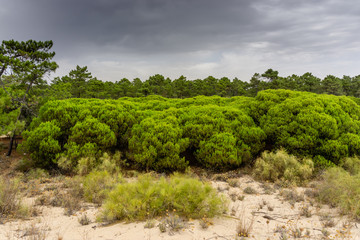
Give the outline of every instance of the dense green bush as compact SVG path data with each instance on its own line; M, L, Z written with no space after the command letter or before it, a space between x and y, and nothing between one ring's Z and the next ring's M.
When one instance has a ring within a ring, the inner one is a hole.
M360 140L359 136L360 132L360 123L359 119L360 113L360 107L350 99L346 97L340 97L329 95L323 95L297 92L297 94L269 107L267 113L260 117L260 125L267 135L267 143L275 148L284 147L289 153L301 156L314 156L319 155L337 164L341 158L360 153ZM277 93L281 96L284 90L271 90L272 95ZM273 105L273 100L269 102Z
M279 150L274 153L265 151L261 155L255 162L253 174L260 179L275 182L280 180L284 184L294 184L301 185L311 178L313 173L314 168L314 164L311 159L300 159L292 155L287 154L285 150Z
M196 153L197 158L202 165L208 168L227 169L233 167L239 167L243 160L248 160L251 155L250 150L248 146L244 144L239 146L237 142L235 137L230 133L221 133L213 135L208 141L200 141L199 149Z
M123 98L118 100L72 99L48 102L40 110L39 116L32 122L28 131L24 133L25 141L24 146L30 153L37 166L48 167L55 164L70 171L79 171L86 174L103 161L99 158L105 153L111 154L118 150L126 157L128 166L137 166L143 169L162 171L184 170L190 162L216 170L225 170L247 164L257 157L264 149L272 151L282 148L296 156L313 158L316 166L322 168L338 164L342 158L360 155L360 107L351 98L285 90L267 90L259 92L255 98L243 97L224 98L216 96L210 97L201 96L185 99L169 99L158 96L150 96L138 98Z
M165 215L167 211L171 211L175 210L179 215L189 218L213 217L222 213L226 207L226 203L225 199L217 194L216 190L212 188L209 184L203 183L195 179L176 175L170 177L169 179L161 178L157 180L152 177L147 175L139 177L138 181L117 185L114 190L110 192L103 206L102 218L107 221L124 220L144 220L148 218Z
M221 107L212 105L198 107L194 106L185 109L180 116L181 124L184 131L184 136L188 137L190 141L190 149L194 151L198 161L204 166L216 169L227 169L238 166L245 161L258 154L263 149L265 136L264 132L259 128L255 124L251 117L241 110L233 107Z
M31 154L30 156L36 165L42 167L48 167L56 163L56 155L61 152L61 147L58 140L61 134L60 128L56 126L53 122L42 122L37 128L32 131L24 131L23 135L26 141L26 145Z
M178 121L175 116L169 116L163 119L146 118L138 124L133 126L131 133L131 137L129 141L129 151L134 161L146 170L153 169L160 171L184 170L188 165L184 157L180 157L180 153L184 151L188 145L188 139L182 137L182 131L179 126Z

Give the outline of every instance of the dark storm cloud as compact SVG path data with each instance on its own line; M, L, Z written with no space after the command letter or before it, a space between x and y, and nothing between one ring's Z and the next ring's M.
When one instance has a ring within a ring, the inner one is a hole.
M3 39L26 40L30 38L40 40L53 39L58 60L69 65L90 65L103 76L101 72L106 70L106 78L114 80L110 73L114 75L121 71L128 74L150 75L159 69L166 73L192 73L194 77L206 74L221 74L232 76L245 71L260 71L267 67L272 67L286 71L303 70L299 64L307 63L315 69L325 68L326 61L358 62L360 31L360 4L355 0L342 1L338 0L221 0L61 0L0 0L0 33Z
M252 31L251 27L257 20L256 12L251 7L251 1L245 1L227 0L223 1L213 0L149 0L131 0L127 1L107 0L103 1L95 0L80 1L68 0L57 1L51 0L12 0L7 17L19 18L19 22L16 24L20 32L25 30L25 34L31 32L35 35L43 37L52 37L63 43L69 44L92 43L99 46L104 45L116 45L125 49L154 52L163 51L186 51L208 46L214 46L217 41L226 41L229 34L245 35Z

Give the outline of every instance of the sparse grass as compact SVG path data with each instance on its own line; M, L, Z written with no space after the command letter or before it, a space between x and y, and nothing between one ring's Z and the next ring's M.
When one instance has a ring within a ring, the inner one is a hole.
M231 200L234 202L238 199L238 196L236 192L233 192L229 194Z
M150 228L148 229L153 228L155 227L155 225L156 221L153 219L148 219L145 224L144 227L145 228Z
M78 219L78 222L82 225L87 225L91 223L91 222L86 213L85 214L81 214L83 215Z
M0 222L1 222L6 218L20 218L27 217L29 214L29 209L21 204L20 197L21 199L19 185L20 181L17 179L6 179L2 177L0 177Z
M243 190L244 193L249 194L257 194L257 191L253 188L249 186L247 187Z
M246 198L245 197L244 195L238 195L238 200L242 201Z
M212 220L208 218L205 216L199 220L199 223L202 229L206 229L210 226L214 224L213 223Z
M290 202L291 205L293 205L297 202L305 201L304 200L304 196L299 194L294 190L285 190L281 192L280 191L280 195L284 197L285 200Z
M270 195L271 194L275 192L275 189L268 183L264 183L260 186L263 188L264 192L264 194Z
M292 155L290 155L284 150L282 149L275 152L275 153L266 151L262 153L261 157L256 160L253 172L254 176L262 180L267 180L273 182L280 181L284 186L293 185L302 185L308 181L312 177L314 168L314 164L311 159L300 159Z
M254 219L254 215L250 220L246 220L244 214L241 214L239 221L237 225L236 232L238 237L250 237L250 235L253 229Z
M168 226L171 229L169 230L175 232L179 231L185 227L185 223L184 219L179 216L179 215L174 213L170 213L165 219L164 221L167 227Z
M219 196L215 190L210 185L188 177L178 175L174 175L167 179L163 177L158 180L148 175L140 176L136 182L118 184L109 194L103 207L102 219L106 221L125 220L131 221L136 220L144 220L149 217L163 216L168 209L176 209L178 215L190 218L200 218L205 215L212 217L221 214L224 210L227 202L224 197Z
M300 212L300 216L306 216L304 217L308 218L312 216L312 213L308 206L303 206L302 208L301 206Z
M324 214L320 215L320 220L321 224L323 227L324 228L331 228L336 226L336 224L333 217L331 215L327 214Z
M161 233L162 231L162 233L166 232L167 228L166 230L166 224L163 222L162 222L158 224L158 227Z
M335 167L327 170L323 176L323 180L318 184L318 188L319 192L318 200L322 203L328 204L333 207L339 207L343 214L349 214L353 218L360 221L360 174L352 175L347 172L341 168Z
M240 183L239 185L239 180L238 179L230 178L231 179L227 179L227 181L229 185L229 186L234 187L234 188L239 187Z
M100 205L106 197L110 190L113 189L116 184L121 182L123 181L121 175L112 176L106 171L93 171L85 177L84 178L83 182L84 196L85 200L95 203Z

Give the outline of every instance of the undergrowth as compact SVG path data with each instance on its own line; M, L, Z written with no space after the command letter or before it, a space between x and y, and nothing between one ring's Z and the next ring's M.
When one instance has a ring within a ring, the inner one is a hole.
M335 207L339 207L344 214L348 214L357 220L360 220L360 174L352 175L350 173L339 167L334 167L329 169L325 172L323 176L323 180L318 186L319 195L318 198L322 203L328 204Z
M254 168L254 176L262 180L265 180L275 182L280 181L284 185L302 185L308 180L312 177L314 169L314 162L310 159L300 159L293 155L289 155L285 150L282 149L275 152L270 152L266 151L261 154L261 157L256 160Z
M17 179L8 179L1 177L0 178L0 224L4 219L5 218L20 218L25 217L29 215L29 209L25 206L22 205L20 199L20 186L19 188L20 181Z
M114 190L109 193L104 205L103 204L102 220L106 221L125 220L129 221L140 220L144 220L150 217L163 216L169 210L175 211L180 216L190 218L200 218L204 216L212 217L223 212L227 203L224 197L217 195L217 192L208 184L188 177L175 174L168 178L155 179L149 175L140 176L137 181L117 185Z

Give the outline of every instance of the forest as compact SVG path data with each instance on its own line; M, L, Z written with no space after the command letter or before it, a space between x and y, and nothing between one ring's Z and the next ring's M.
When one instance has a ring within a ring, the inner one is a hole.
M177 170L184 170L190 165L200 166L215 170L228 170L249 164L265 150L272 151L283 148L291 154L314 159L316 166L326 166L339 163L342 158L358 155L360 150L360 130L358 98L360 76L339 78L330 75L321 80L309 73L299 76L280 77L277 71L269 69L263 74L255 73L248 83L235 78L231 81L226 77L219 79L210 76L204 79L188 80L183 76L173 80L157 74L144 81L137 79L130 81L124 78L116 82L104 82L93 77L86 67L77 67L66 76L54 78L49 84L43 77L54 71L58 66L52 59L56 53L51 52L52 41L38 42L31 40L22 43L12 40L2 42L0 69L2 87L0 91L0 113L1 133L9 135L13 139L19 134L25 139L21 147L30 154L33 166L48 168L60 168L70 172L85 164L89 172L96 165L103 154L120 154L128 161L123 163L139 169L170 172ZM11 154L11 146L7 155Z

